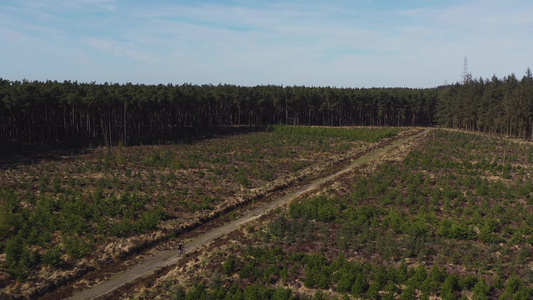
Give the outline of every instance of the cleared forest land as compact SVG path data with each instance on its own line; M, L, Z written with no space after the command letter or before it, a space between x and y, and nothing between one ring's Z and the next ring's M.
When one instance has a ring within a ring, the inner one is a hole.
M2 295L9 297L38 295L94 270L100 269L133 254L178 236L225 213L232 219L240 213L234 209L260 199L266 195L316 177L323 171L338 168L358 153L364 153L384 140L401 134L406 130L395 128L338 128L271 126L266 131L207 139L189 144L103 148L89 149L84 154L56 156L52 159L38 160L15 158L3 159L0 174L0 258Z
M379 162L344 175L332 184L312 195L306 195L273 213L245 226L185 260L161 277L149 280L124 294L139 299L326 299L330 298L343 299L531 299L533 295L532 247L533 243L533 186L531 181L533 168L533 143L517 143L509 139L441 130L433 131L408 148L390 153Z

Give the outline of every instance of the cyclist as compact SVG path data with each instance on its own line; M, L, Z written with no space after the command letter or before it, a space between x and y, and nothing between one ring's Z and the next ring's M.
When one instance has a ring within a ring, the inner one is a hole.
M184 254L184 247L181 242L178 244L178 246L179 254L182 255Z

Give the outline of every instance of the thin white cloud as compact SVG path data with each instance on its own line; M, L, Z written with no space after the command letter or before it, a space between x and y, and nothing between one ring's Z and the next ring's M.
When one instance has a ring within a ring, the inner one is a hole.
M138 60L146 62L153 63L157 62L156 58L152 56L137 48L134 44L115 40L105 40L94 38L86 38L85 41L86 44L93 47L98 50L110 53L117 56L124 56L132 58Z
M19 0L18 4L26 8L35 12L41 11L54 12L62 12L85 11L115 11L117 8L117 0L49 0L45 1L33 0Z
M533 7L529 2L519 1L488 1L480 2L469 1L456 6L437 9L431 8L403 11L402 13L417 19L419 23L429 27L431 36L435 39L435 43L428 43L440 57L447 57L442 48L458 57L468 56L471 69L475 76L489 77L496 73L500 76L505 76L519 68L526 69L532 62L528 57L527 52L532 46L531 40L533 24L533 19L529 16L533 15Z
M420 2L418 8L414 5L406 8L397 2L381 9L374 2L364 1L247 2L243 5L197 2L147 1L143 3L120 0L21 0L0 4L0 43L16 43L18 47L37 45L51 53L73 60L71 74L82 71L87 64L75 61L74 57L83 57L85 61L95 62L88 77L113 73L113 81L152 82L175 82L255 84L289 84L356 86L432 86L460 79L463 57L468 55L473 75L486 77L496 73L502 76L528 68L531 45L533 5L524 1L512 0L508 2L492 1ZM10 52L11 60L17 60L16 50ZM139 70L134 74L132 64ZM99 81L111 81L105 77Z

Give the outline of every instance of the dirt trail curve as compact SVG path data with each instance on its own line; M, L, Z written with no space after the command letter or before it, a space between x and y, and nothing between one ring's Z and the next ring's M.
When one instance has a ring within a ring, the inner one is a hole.
M353 169L358 166L376 159L385 153L415 138L426 134L433 129L426 129L419 133L396 141L391 144L362 156L343 169L331 175L318 179L294 192L288 194L269 203L251 210L243 216L231 222L200 235L192 239L184 245L187 252L190 252L214 240L219 237L231 232L241 225L251 221L279 206L295 198L316 188L322 184L328 182ZM74 295L71 299L91 299L102 296L138 278L152 274L159 268L165 267L174 264L181 258L177 249L159 252L153 256L147 258L142 262L119 274L93 287Z

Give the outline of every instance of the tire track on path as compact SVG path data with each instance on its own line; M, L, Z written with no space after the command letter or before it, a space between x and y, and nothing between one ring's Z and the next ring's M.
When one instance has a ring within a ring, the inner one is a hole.
M395 148L418 137L425 135L433 129L427 128L421 132L395 141L388 145L364 155L353 161L350 165L335 173L316 180L304 186L297 190L264 205L258 207L251 210L241 217L219 227L215 228L192 239L188 243L184 244L185 249L189 252L207 244L215 239L231 232L246 223L256 219L269 212L279 206L315 189L321 185L330 181L352 170L361 165L376 159ZM74 295L70 299L76 300L87 299L91 299L103 296L126 284L131 282L139 278L153 274L158 269L172 265L182 258L179 254L179 249L162 251L146 259L140 263L121 273L119 273L105 281Z

